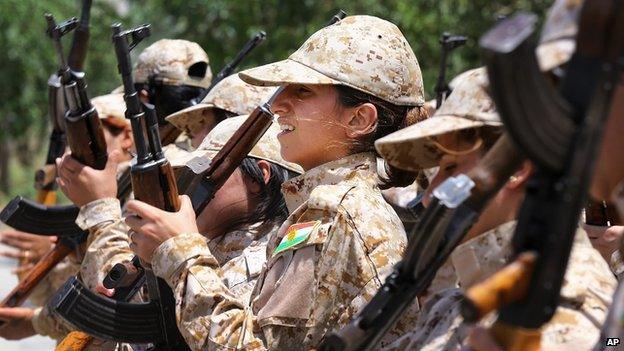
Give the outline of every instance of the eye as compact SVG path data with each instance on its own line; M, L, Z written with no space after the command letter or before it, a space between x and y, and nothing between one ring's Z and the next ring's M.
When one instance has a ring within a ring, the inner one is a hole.
M446 173L453 173L457 168L457 163L453 162L449 163L447 163L443 165L442 165L441 169Z
M300 85L296 88L296 93L298 97L304 97L309 96L312 92L312 90L306 86Z

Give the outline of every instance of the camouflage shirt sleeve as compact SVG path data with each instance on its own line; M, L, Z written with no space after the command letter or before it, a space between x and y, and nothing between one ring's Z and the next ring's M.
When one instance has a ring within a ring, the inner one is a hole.
M197 233L181 235L166 241L155 250L152 260L152 266L156 275L165 279L172 288L176 299L176 316L179 329L192 350L264 349L264 342L257 336L253 334L253 318L249 307L243 298L232 293L223 283L217 261L210 252L203 236Z
M89 289L94 289L103 279L111 268L117 263L131 260L134 255L129 247L130 241L127 234L129 229L123 221L118 199L105 199L97 200L86 205L81 208L77 223L88 223L89 235L87 242L87 250L82 262L80 270L80 276Z

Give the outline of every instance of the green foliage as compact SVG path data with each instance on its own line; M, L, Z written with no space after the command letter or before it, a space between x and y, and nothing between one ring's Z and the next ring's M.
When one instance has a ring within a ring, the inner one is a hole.
M534 11L543 18L546 10L552 1L534 0L491 1L487 0L400 0L390 1L368 0L167 0L94 0L91 15L91 37L86 66L90 97L105 94L120 84L110 38L110 24L119 20L127 28L148 22L152 24L152 37L135 51L134 56L150 43L162 38L181 38L198 42L209 53L213 73L218 72L225 63L232 58L249 38L259 30L267 31L267 41L255 50L243 64L243 68L283 59L299 47L308 36L321 27L341 8L349 14L370 14L392 21L403 31L419 59L428 96L432 99L439 63L439 37L445 31L470 37L467 45L453 52L448 73L449 78L463 71L480 65L478 38L495 22L498 15L508 15L518 10ZM46 116L47 103L46 80L58 68L50 41L44 34L45 28L44 11L52 12L58 21L80 14L80 0L2 0L0 6L0 80L3 84L0 94L0 142L9 140L13 152L44 154L46 146L48 123ZM30 183L32 167L39 167L40 159L28 156L18 158L28 169L11 172L20 186L10 189L10 195L23 191ZM68 50L71 41L67 39L63 43Z

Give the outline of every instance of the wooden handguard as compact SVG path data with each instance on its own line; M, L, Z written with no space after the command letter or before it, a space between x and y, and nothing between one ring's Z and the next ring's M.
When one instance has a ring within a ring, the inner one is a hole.
M107 149L101 123L95 111L85 118L79 118L75 119L66 117L65 122L66 132L68 144L72 152L72 156L81 163L88 166L99 170L104 169L107 160L106 153Z
M148 168L144 171L136 171L132 173L132 187L136 199L166 211L173 212L177 212L180 207L177 185L174 177L173 170L169 162L166 161L157 167ZM163 188L161 192L159 188Z
M77 331L72 331L56 346L55 351L81 351L86 349L90 345L93 340L93 337L83 332Z
M465 320L471 322L476 322L492 311L497 310L501 307L522 299L526 294L537 257L536 253L532 252L524 252L519 255L517 259L483 281L472 286L468 290L462 303L462 314Z

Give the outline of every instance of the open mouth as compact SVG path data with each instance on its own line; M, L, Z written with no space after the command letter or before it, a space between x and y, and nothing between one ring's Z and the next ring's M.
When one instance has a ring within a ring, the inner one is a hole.
M289 133L295 130L295 128L294 126L283 121L281 121L277 123L279 123L281 131L278 135L279 136L281 136Z

